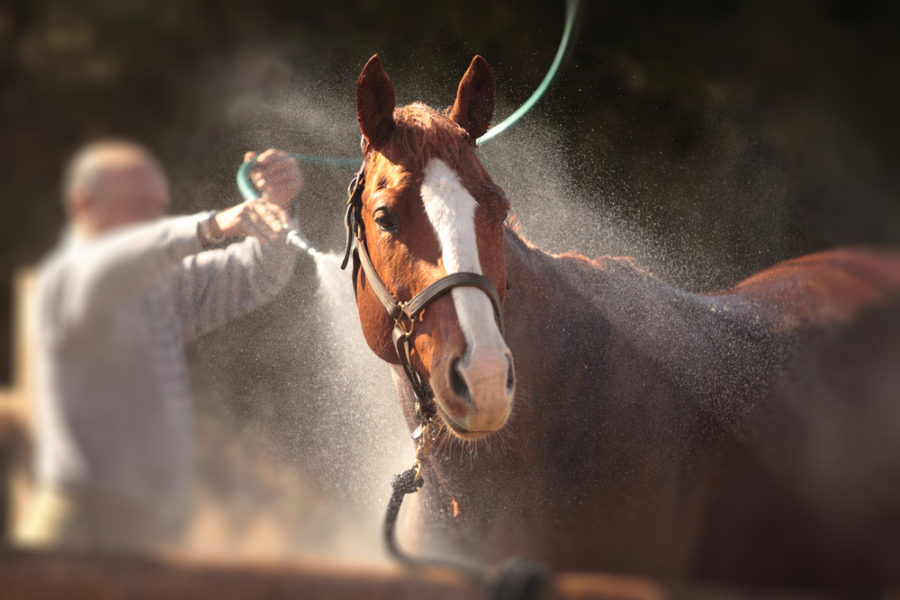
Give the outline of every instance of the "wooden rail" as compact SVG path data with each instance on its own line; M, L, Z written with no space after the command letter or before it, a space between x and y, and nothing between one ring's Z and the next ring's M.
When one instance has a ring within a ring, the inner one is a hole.
M296 559L274 563L202 559L175 555L131 556L69 551L63 552L28 551L9 547L0 547L0 598L7 600L67 599L80 600L202 599L229 600L260 598L270 599L387 600L419 599L436 600L489 598L487 588L446 572L411 572L400 567L336 563L313 559ZM541 591L540 600L665 600L792 599L821 597L801 592L752 590L693 584L666 585L646 579L613 575L565 573L556 575Z

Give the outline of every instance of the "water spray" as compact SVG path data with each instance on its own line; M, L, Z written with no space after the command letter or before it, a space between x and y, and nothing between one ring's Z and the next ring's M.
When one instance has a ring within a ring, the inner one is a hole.
M532 94L518 109L477 139L477 144L481 145L502 133L526 115L545 94L556 76L573 40L573 31L581 0L567 0L563 32L557 52L546 75ZM336 157L302 154L287 154L299 163L337 168L358 169L362 162L359 158ZM245 200L255 200L260 198L261 194L251 180L250 173L257 161L257 157L253 157L250 161L243 163L237 172L236 176L238 189ZM323 254L312 246L298 230L290 229L283 236L284 242L307 253L317 262Z

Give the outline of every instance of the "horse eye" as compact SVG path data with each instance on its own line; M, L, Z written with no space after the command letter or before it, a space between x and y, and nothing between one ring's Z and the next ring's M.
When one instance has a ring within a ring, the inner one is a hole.
M376 225L383 231L392 233L397 231L399 227L399 223L395 214L384 208L380 208L375 211L374 218Z

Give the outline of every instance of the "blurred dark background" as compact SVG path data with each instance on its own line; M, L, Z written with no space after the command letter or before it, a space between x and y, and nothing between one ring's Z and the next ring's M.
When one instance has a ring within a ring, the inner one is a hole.
M576 46L558 81L537 112L560 133L568 163L587 165L577 172L583 183L616 198L631 221L701 246L712 255L741 255L741 270L694 276L699 284L722 285L785 256L841 243L897 243L900 87L898 9L895 3L837 1L811 2L586 2ZM294 83L305 88L327 85L352 100L356 77L367 57L378 51L392 76L435 86L449 104L456 82L473 54L484 54L494 67L500 94L512 109L528 96L543 77L560 37L563 3L498 0L462 1L428 6L399 2L279 2L108 0L5 0L0 6L0 78L2 178L2 280L16 266L37 260L55 240L63 217L57 199L58 173L63 159L84 140L103 134L132 135L151 146L171 172L178 210L233 201L232 172L249 140L303 152L301 126L269 128L253 120L253 106L227 107L222 100L252 89L265 98L268 86ZM777 206L764 206L773 190L754 187L765 178L780 185ZM335 129L356 131L353 112L340 115ZM327 149L344 156L356 156L356 144ZM178 195L199 185L203 181L203 197ZM397 87L401 102L416 91Z
M484 150L486 165L520 212L526 235L554 250L578 249L590 254L628 252L673 284L693 290L721 288L781 259L839 244L900 245L900 41L898 3L835 1L592 2L584 1L575 45L548 96L520 126ZM11 278L15 269L36 263L57 239L64 219L57 194L62 161L84 140L110 134L137 138L156 152L170 173L176 213L226 206L238 201L233 175L245 150L274 146L297 152L353 157L359 154L354 104L356 76L369 56L378 51L403 103L417 99L441 106L451 103L457 82L474 53L486 56L498 80L497 122L523 102L543 78L560 40L563 2L488 0L427 3L364 0L320 2L172 0L5 0L0 3L0 207L0 341L0 379L9 379ZM272 309L254 314L201 342L192 352L199 388L213 390L215 417L262 444L273 438L297 440L288 455L311 451L300 432L317 413L296 398L326 398L327 377L309 368L308 331L296 323L314 313L313 267L301 259L293 283ZM309 166L301 213L311 239L322 248L338 249L344 189L352 171ZM551 195L569 198L564 210L548 210ZM246 434L249 422L265 424Z

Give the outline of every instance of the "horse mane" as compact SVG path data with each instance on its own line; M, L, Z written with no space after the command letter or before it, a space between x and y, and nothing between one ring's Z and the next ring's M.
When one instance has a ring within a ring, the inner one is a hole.
M589 277L591 272L601 275L608 274L613 272L628 273L648 278L656 279L656 275L647 267L639 263L631 256L600 255L592 258L576 251L571 250L559 253L548 252L533 243L524 235L520 221L515 213L510 212L505 223L507 230L522 243L523 247L547 256L556 263L563 262L570 262L582 265L586 270L585 274Z

